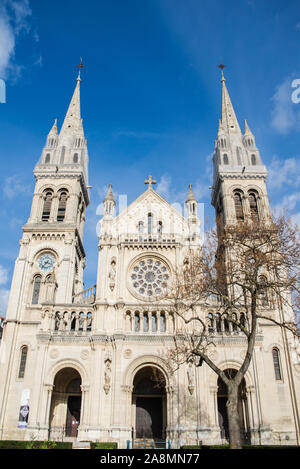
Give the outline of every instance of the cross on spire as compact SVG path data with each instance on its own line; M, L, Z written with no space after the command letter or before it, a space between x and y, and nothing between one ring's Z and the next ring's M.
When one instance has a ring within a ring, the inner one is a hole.
M83 61L82 63L82 59L80 56L80 62L76 67L79 69L78 78L80 78L80 74L81 70L84 66Z
M220 68L222 76L222 80L224 80L224 77L223 70L226 66L223 64L221 62L218 66L218 68Z
M145 180L144 183L149 185L149 189L152 189L152 184L156 184L156 182L157 181L153 180L152 176L149 176L148 179Z

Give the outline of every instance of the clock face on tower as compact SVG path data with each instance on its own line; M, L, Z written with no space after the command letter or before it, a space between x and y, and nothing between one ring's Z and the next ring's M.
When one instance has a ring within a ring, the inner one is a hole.
M55 259L53 255L49 254L43 254L38 260L38 265L39 269L45 272L47 272L53 269L55 263Z

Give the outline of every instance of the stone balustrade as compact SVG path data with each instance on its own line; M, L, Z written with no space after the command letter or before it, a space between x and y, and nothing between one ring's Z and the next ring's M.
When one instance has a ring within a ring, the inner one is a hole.
M92 304L95 302L96 292L96 285L92 285L94 286L88 288L81 292L73 296L73 303L76 304L81 304L85 305L88 304Z
M175 322L174 315L166 311L141 311L127 310L125 313L125 331L133 333L147 333L151 334L156 333L160 333L173 334L175 331Z

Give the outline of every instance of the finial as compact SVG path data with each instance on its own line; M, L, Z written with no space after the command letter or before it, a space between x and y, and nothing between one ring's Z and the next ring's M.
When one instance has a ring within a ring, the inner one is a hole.
M217 65L219 66L217 67L221 69L222 79L221 81L225 81L224 74L223 75L223 70L226 66L221 63L222 64Z
M156 182L157 181L153 180L152 176L149 176L148 179L145 180L144 183L149 185L149 189L152 189L152 184L156 184Z
M84 64L82 62L82 58L80 56L80 63L76 66L79 70L79 71L77 79L78 80L82 79L80 77L80 75L81 70L84 66Z

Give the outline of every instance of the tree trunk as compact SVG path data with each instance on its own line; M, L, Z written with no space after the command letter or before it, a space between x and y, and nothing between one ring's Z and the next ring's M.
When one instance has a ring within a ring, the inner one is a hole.
M238 410L238 385L233 382L228 387L228 398L226 406L227 408L228 421L229 431L229 441L230 449L242 449L241 431L240 424L240 420Z

